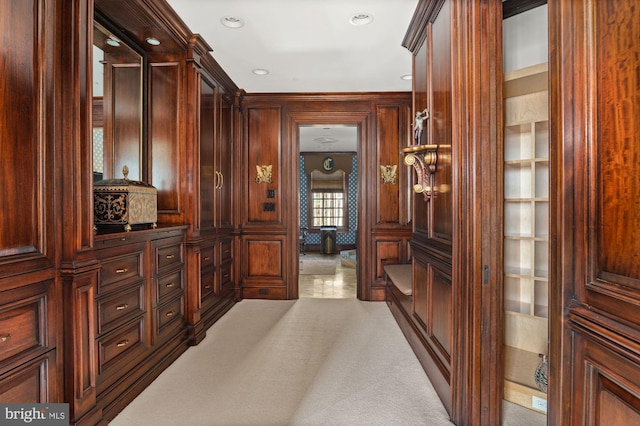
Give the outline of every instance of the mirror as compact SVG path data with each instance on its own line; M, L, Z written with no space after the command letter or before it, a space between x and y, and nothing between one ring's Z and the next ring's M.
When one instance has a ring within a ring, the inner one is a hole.
M98 22L94 22L93 41L93 96L93 161L94 181L103 179L122 178L122 171L125 164L129 170L128 178L132 180L144 180L143 143L143 52L135 50L132 43L127 43L124 38L107 29Z

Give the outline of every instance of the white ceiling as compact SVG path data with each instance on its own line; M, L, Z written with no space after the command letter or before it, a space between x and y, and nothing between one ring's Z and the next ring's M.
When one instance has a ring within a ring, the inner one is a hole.
M320 124L312 126L299 126L299 150L301 153L308 152L357 152L358 134L358 130L357 126L347 126L325 125Z
M411 81L401 80L400 76L411 73L411 52L400 46L419 0L167 0L193 33L200 33L213 49L212 55L237 85L249 93L348 92L411 91ZM373 23L356 27L349 22L352 15L364 12L373 16ZM245 22L243 28L231 29L223 26L220 21L225 16L239 17ZM258 76L251 72L257 68L270 70L268 75Z

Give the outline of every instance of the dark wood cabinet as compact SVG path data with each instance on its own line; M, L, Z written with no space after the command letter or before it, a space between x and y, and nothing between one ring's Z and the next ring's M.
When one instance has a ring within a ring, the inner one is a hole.
M499 231L502 227L498 194L502 187L497 173L501 169L497 147L501 144L502 110L501 37L502 11L500 2L441 0L419 1L403 43L413 54L413 117L426 111L430 116L423 124L423 132L415 132L411 149L404 154L425 156L431 148L435 150L435 164L419 168L425 180L417 181L420 172L413 175L413 183L421 184L413 195L413 227L410 244L412 256L412 288L410 296L392 288L388 290L388 304L455 424L499 424L502 399L502 357L497 345L501 344L502 292L501 281L502 271Z
M96 402L102 409L103 415L118 411L121 406L136 395L133 389L163 371L152 361L160 359L165 362L176 357L187 348L187 326L184 314L184 231L186 226L134 232L99 235L95 237L95 254L101 266L95 301L97 327L95 344L97 357L96 378Z
M236 290L232 274L233 266L233 243L234 223L232 215L233 190L234 184L232 163L233 159L235 120L233 110L235 94L221 84L216 77L216 65L206 56L211 49L199 36L193 36L190 40L188 57L187 92L191 105L197 106L188 122L194 174L190 194L186 201L190 207L188 214L191 225L187 234L186 271L188 286L186 294L186 316L188 320L192 344L197 344L204 338L206 329L236 302ZM221 278L224 274L227 278L226 286L222 287ZM223 271L223 253L229 257L224 257L225 275Z

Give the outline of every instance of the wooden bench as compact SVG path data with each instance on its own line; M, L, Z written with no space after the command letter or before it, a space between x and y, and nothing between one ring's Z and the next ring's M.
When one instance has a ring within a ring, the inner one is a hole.
M400 292L406 296L412 296L412 264L389 264L384 266L384 270L386 277L386 285L393 284Z

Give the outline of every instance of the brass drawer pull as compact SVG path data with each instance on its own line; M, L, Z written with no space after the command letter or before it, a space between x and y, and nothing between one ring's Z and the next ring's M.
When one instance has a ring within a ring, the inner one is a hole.
M211 287L211 285L205 285L204 289L205 288L206 289L210 289Z
M11 334L0 335L0 343L6 342L11 339Z
M166 313L166 317L171 317L175 315L175 313L172 309L172 311L170 311Z
M119 269L116 269L116 273L119 274L125 273L129 271L128 270L127 268L123 268Z
M123 347L127 345L128 345L129 341L130 340L126 339L124 340L123 340L119 342L118 342L116 346L119 347Z
M203 258L205 259L203 260L207 261L211 259L209 258L211 257L207 256Z
M175 286L175 284L171 282L172 283L167 283L166 286L166 288L171 288Z
M172 254L168 254L170 255L166 255L166 259L173 259L175 256Z
M116 310L120 311L121 310L127 309L129 305L126 303L116 306Z

